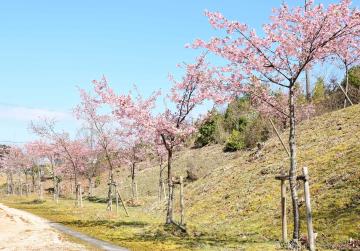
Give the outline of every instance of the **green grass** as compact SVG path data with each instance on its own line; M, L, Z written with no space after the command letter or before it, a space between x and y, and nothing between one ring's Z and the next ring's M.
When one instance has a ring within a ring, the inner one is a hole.
M114 243L135 250L227 250L241 246L246 247L254 247L262 249L273 250L279 245L272 243L253 243L241 238L237 239L233 239L229 238L225 235L221 236L215 235L206 235L196 236L196 234L184 234L173 228L163 226L162 217L158 217L153 214L145 214L137 208L129 208L130 217L125 216L124 212L107 212L105 209L106 205L100 203L84 202L84 208L75 208L73 200L61 200L58 205L49 198L41 203L32 196L28 197L9 196L1 198L1 202L11 207L25 210L55 222L61 223L74 229L94 237Z
M186 220L190 235L185 236L164 228L163 223L165 216L164 205L157 202L158 166L151 162L142 163L137 174L138 188L142 207L130 208L130 217L125 217L122 211L119 215L106 212L104 204L86 202L83 209L76 209L71 201L65 200L58 206L50 201L40 204L28 204L14 203L6 198L5 203L62 223L93 236L116 243L134 250L280 250L281 226L279 201L280 193L280 183L273 178L282 171L288 169L288 158L277 138L271 138L265 145L259 156L255 158L252 151L241 151L233 153L222 153L222 146L216 145L198 149L185 149L175 155L174 166L174 175L186 175L186 169L192 165L199 169L201 179L186 184L185 189ZM318 234L317 244L320 250L332 250L336 245L347 242L351 238L360 240L360 105L328 114L300 124L297 133L299 175L303 165L309 168L312 203L315 230ZM127 169L118 171L117 180L122 182L120 187L123 198L130 198L130 182ZM106 191L105 173L101 183L96 189L96 196L105 197ZM306 236L305 208L301 205L301 234ZM289 239L291 231L291 218L290 203L288 203L289 227ZM175 218L179 217L179 200L175 204ZM302 186L299 186L299 198L303 197ZM286 133L281 136L286 140Z

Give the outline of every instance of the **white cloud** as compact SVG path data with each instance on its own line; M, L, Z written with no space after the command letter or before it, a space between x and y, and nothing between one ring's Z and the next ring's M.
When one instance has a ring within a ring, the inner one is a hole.
M46 109L37 108L33 108L17 106L10 106L0 105L0 119L14 120L19 121L24 121L37 120L43 118L49 118L54 119L58 121L67 120L72 118L71 114L69 113L58 111L54 111Z

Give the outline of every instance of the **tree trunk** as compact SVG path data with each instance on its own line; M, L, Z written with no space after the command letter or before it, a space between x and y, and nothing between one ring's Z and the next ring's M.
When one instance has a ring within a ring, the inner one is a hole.
M112 186L114 185L113 172L113 166L109 155L107 151L106 154L106 161L108 162L109 170L109 174L108 191L108 195L107 210L112 211L112 203L113 197Z
M7 173L7 194L10 195L12 191L11 190L11 186L10 173Z
M56 191L57 192L56 197L56 203L60 202L59 201L60 191L60 183L58 180L56 184L57 188Z
M11 170L10 175L10 182L11 186L10 184L11 190L11 194L14 195L15 194L15 190L14 183L13 174Z
M54 166L52 162L52 161L51 159L51 164L53 179L53 200L56 201L57 191L56 192L57 188L56 179L55 173Z
M173 220L173 200L172 185L173 187L172 180L172 172L171 168L172 160L172 149L168 149L168 189L168 196L167 207L166 224L171 224Z
M306 83L306 99L309 103L311 101L311 97L310 82L310 71L308 70L305 71Z
M112 199L113 201L112 192L113 178L113 174L112 169L111 167L109 171L109 175L108 192L108 199L107 210L112 211Z
M78 191L79 189L78 193L79 191L79 205L82 209L83 205L82 194L82 190L81 185L79 182L78 187Z
M299 233L299 218L298 197L296 183L297 170L296 161L296 125L295 108L294 85L291 83L289 91L289 97L290 119L290 132L289 137L290 159L290 168L289 173L290 189L292 202L294 227L293 232L293 243L294 247L298 247Z
M135 175L135 170L136 164L134 163L132 163L131 170L131 184L132 196L133 202L136 200L137 196L136 192Z
M89 197L93 197L93 193L94 185L93 177L91 176L92 177L88 177L88 182L89 186L88 195Z
M346 81L345 86L345 91L346 95L348 94L349 84L349 77L348 70L348 66L345 62L345 77ZM344 108L346 108L347 104L347 97L345 97L344 102Z
M159 201L162 201L162 195L164 187L163 178L163 176L162 157L160 157L160 163L159 168L160 166L159 173L159 186L158 195Z
M79 198L78 189L78 188L77 184L78 186L77 173L75 167L74 168L74 178L75 192L75 198L77 202Z
M35 177L36 174L34 168L32 168L31 177L32 175L32 192L35 193L35 188L36 184Z
M28 174L29 173L25 172L25 178L26 192L26 196L30 195L29 194L29 189L28 178Z
M69 179L70 187L70 194L73 195L74 193L74 184L72 182L72 178L70 175Z
M39 199L42 200L42 193L41 188L42 190L41 181L41 171L39 166L38 168L38 191Z
M23 188L22 190L23 186L22 188L23 184L22 183L21 172L19 172L19 195L22 196L22 194Z
M310 70L308 69L305 70L306 86L306 99L309 103L311 101L311 97L310 84ZM305 7L305 12L307 11L308 3L308 2L309 1L305 0L305 4L304 9Z

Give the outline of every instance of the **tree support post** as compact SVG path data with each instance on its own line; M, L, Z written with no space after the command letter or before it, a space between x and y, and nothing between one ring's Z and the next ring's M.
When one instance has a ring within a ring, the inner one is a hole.
M56 183L56 188L57 186L56 191L56 203L58 204L59 203L60 189L60 185L58 180Z
M179 179L172 178L171 194L170 194L172 199L174 199L175 186L178 185L180 186L180 222L178 223L173 220L172 219L170 223L171 223L178 227L181 231L185 232L187 231L185 225L185 216L184 211L185 213L184 194L184 183L182 175L181 177L180 175Z
M346 98L349 102L352 106L353 104L353 103L348 95L348 94L343 88L341 85L342 84L337 83L337 84L340 88L341 90L344 94Z
M169 193L169 197L167 203L168 203L167 210L166 224L171 224L173 221L173 197L174 199L173 192L174 188L173 181L173 177L170 178L170 183L168 185Z
M79 207L79 186L77 183L75 186L75 206L78 207Z
M26 196L30 195L29 194L29 185L27 182L25 188L26 186Z
M315 241L313 228L312 219L311 203L310 198L310 193L309 180L308 171L307 167L303 167L304 183L304 191L306 208L307 226L308 237L309 249L311 251L315 251Z
M138 191L137 182L135 182L135 201L138 202Z
M181 212L180 225L184 225L184 193L183 184L184 186L183 182L183 178L181 175L179 180L180 186L180 204Z
M81 183L78 183L79 190L78 188L79 195L78 197L79 199L79 204L82 209L83 205L82 194Z
M116 205L116 212L118 215L119 201L119 193L117 191L117 185L115 182L114 186L115 190Z
M112 178L109 179L111 180L108 184L109 188L108 193L108 198L107 209L108 211L112 211L112 199L113 199L112 195L113 191L112 192L113 188L113 185Z
M277 129L275 125L271 119L269 117L269 120L275 132L283 147L289 157L290 157L290 153L281 137L280 134Z
M126 206L124 202L121 197L120 193L117 191L116 192L118 195L118 197L120 201L121 202L127 216L129 216Z
M43 184L44 183L40 182L40 189L39 187L40 191L39 190L40 193L40 200L43 200Z
M315 251L315 237L313 229L312 218L310 195L309 178L308 171L307 167L303 167L303 175L297 176L295 180L300 180L304 182L304 192L306 208L307 225L308 241L310 251ZM282 239L285 244L287 242L287 238L286 205L286 186L285 182L290 179L289 175L280 174L282 175L275 176L275 179L281 181L281 203L282 225Z
M287 222L286 203L286 180L289 180L289 176L284 174L284 172L280 175L275 177L276 180L280 180L281 182L281 212L282 230L282 239L283 243L287 243L288 242L287 237Z
M287 243L287 221L286 204L286 187L285 180L281 180L281 205L282 231L282 239L283 243Z

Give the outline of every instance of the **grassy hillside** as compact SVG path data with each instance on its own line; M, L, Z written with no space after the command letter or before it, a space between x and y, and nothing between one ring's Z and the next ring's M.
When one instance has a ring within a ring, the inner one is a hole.
M222 153L222 146L216 145L198 149L186 149L176 154L174 164L174 175L186 175L186 170L191 167L198 170L200 178L192 182L187 182L185 189L186 202L186 220L190 236L169 236L161 225L165 218L164 203L158 203L157 196L159 167L154 163L143 163L141 168L149 167L138 172L137 181L142 206L130 208L131 217L125 218L122 213L118 216L106 213L104 204L86 203L84 209L73 209L71 201L64 201L60 207L49 201L44 204L35 204L19 202L14 203L12 198L2 200L12 206L22 208L63 223L82 231L136 250L186 250L190 249L203 250L279 250L279 240L281 236L280 207L280 183L273 178L282 171L288 169L288 157L276 137L266 142L264 147L259 154L254 155L254 151L241 151L234 153ZM300 175L301 167L305 166L309 168L312 203L314 214L314 227L318 235L317 241L322 250L335 249L338 244L347 242L351 238L360 240L360 106L358 105L304 122L298 126L297 136L298 148L298 167ZM118 180L122 182L122 193L125 198L130 198L129 178L127 169L117 172ZM104 178L95 193L99 196L105 196L106 182ZM300 207L301 213L301 233L306 234L304 211L304 205ZM291 222L290 199L288 192L288 214ZM299 198L303 196L302 185L299 189ZM101 223L96 223L93 219L99 219ZM287 134L281 135L285 141ZM288 231L290 239L291 224ZM178 200L175 205L178 212ZM174 218L179 218L177 213Z
M217 145L198 149L185 150L177 154L174 164L174 174L186 176L186 169L193 165L199 169L202 177L198 180L187 184L186 189L186 219L190 228L194 229L198 234L222 236L227 240L238 239L259 241L276 240L281 237L280 209L279 205L280 185L273 177L288 168L288 158L277 138L273 138L268 141L258 156L253 155L254 151L243 151L235 153L222 153L222 147ZM336 243L348 242L349 238L360 239L360 106L354 106L349 108L328 114L300 124L297 132L299 174L301 174L301 167L305 166L309 168L315 231L319 233L318 242L325 248L330 248ZM142 171L138 176L139 190L142 195L156 195L157 191L158 167ZM305 206L301 206L302 234L306 233L304 217ZM146 208L153 212L159 207L147 199ZM299 198L303 197L302 185L299 189ZM289 196L288 201L289 214L291 218ZM286 140L286 133L281 136ZM156 200L155 196L152 201Z

